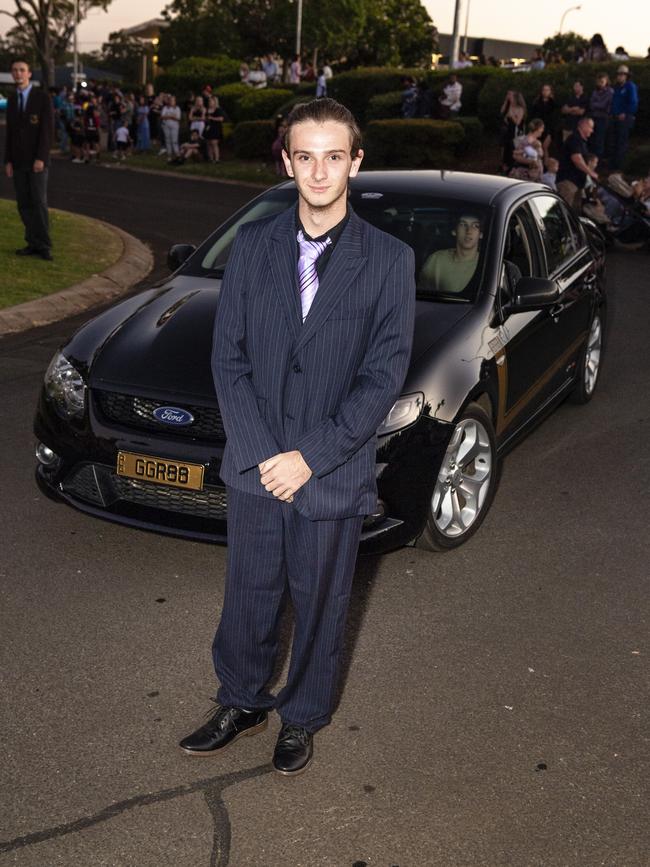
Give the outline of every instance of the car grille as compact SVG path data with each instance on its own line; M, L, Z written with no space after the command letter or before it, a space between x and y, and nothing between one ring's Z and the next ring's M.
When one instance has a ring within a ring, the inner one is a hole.
M139 506L215 520L226 520L226 489L216 487L197 491L191 491L169 486L149 483L116 475L110 468L99 465L86 464L73 470L62 484L63 491L73 497L101 507L109 507L118 501L128 502Z
M189 405L182 401L181 407L194 415L194 423L186 426L172 426L158 422L153 415L154 409L166 405L166 401L95 389L94 393L95 401L105 418L121 425L141 430L155 431L164 434L207 441L225 441L225 433L221 416L218 406Z

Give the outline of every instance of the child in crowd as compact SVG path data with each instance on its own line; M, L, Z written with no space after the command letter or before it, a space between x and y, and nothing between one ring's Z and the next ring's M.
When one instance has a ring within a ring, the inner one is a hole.
M556 192L556 178L559 167L559 161L554 158L549 158L546 163L546 170L542 175L541 182L549 187Z
M85 147L85 135L84 126L81 108L75 108L74 117L69 127L72 157L73 155L72 163L80 164L84 162L83 154Z
M284 147L284 139L287 127L287 123L283 116L279 115L276 118L276 137L272 144L271 153L274 163L276 175L286 177L286 170L282 156L282 152Z
M207 152L206 143L203 137L199 133L195 128L191 132L189 141L180 145L180 153L178 157L171 161L176 164L182 164L189 160L194 161L202 161L207 159Z
M316 94L316 98L323 98L327 97L327 81L324 72L323 68L319 68L317 74Z
M129 147L132 142L128 128L124 122L125 121L120 121L117 129L115 133L116 149L113 157L123 162L128 154Z
M610 219L606 212L605 203L600 199L598 184L589 176L587 176L583 190L583 214L595 222L606 227L610 224ZM585 158L586 164L592 172L596 172L599 161L599 157L593 153L588 153Z

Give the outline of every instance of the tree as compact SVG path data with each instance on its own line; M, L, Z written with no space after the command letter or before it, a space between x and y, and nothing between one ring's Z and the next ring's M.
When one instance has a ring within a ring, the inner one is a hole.
M56 61L65 54L74 32L75 20L74 0L14 0L16 8L15 12L0 11L15 20L17 26L12 30L19 30L27 37L42 71L42 86L52 86L54 82L54 69ZM77 23L84 19L91 8L99 8L106 10L112 0L78 0L78 8Z
M212 56L225 53L243 58L259 57L268 52L274 52L286 58L290 57L295 50L296 17L297 5L289 0L174 0L162 13L171 24L162 34L159 48L160 62L165 66L187 56ZM302 48L305 53L316 56L320 52L332 57L348 54L353 50L365 26L367 0L306 0L303 9L302 34Z
M366 0L367 18L362 37L351 56L359 65L380 66L430 66L432 53L437 49L437 30L427 10L419 0Z
M101 68L113 71L120 75L124 81L133 82L138 80L142 63L143 43L138 39L127 34L122 30L110 33L107 42L103 43L97 66Z
M563 33L557 33L553 36L546 39L542 45L542 50L545 56L548 54L559 53L563 59L570 62L575 60L578 49L587 49L590 40L574 32L570 31Z

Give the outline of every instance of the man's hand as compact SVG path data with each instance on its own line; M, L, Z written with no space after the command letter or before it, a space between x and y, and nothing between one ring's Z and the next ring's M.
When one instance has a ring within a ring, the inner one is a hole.
M261 483L267 491L272 492L275 497L287 502L292 502L294 493L308 481L313 473L298 450L285 453L281 453L266 460L259 465Z
M625 121L626 117L626 114L624 113L622 113L616 116L619 121Z
M39 173L43 172L44 168L44 161L38 159L34 161L33 166L33 172L35 173Z
M13 176L13 165L10 161L5 164L5 171L7 178L12 178Z

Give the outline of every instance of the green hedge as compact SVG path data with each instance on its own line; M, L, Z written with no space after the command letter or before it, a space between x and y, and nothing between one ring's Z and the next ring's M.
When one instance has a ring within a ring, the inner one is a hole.
M206 84L216 86L239 80L239 71L240 61L224 56L218 56L214 58L190 57L178 61L156 77L155 84L157 92L169 92L174 94L180 99L184 98L191 90L198 94Z
M368 123L364 136L364 146L368 164L376 167L447 168L454 164L456 155L464 140L465 134L463 126L457 122L425 119L406 120L376 120Z
M270 120L255 120L240 122L235 128L232 138L232 143L235 156L245 159L264 158L271 159L271 147L275 137L275 123Z
M251 92L250 86L240 82L223 85L217 89L216 93L224 110L228 117L232 122L236 123L240 120L239 113L239 108L241 100Z
M288 100L274 110L273 119L279 115L284 117L288 116L291 110L295 105L311 101L311 97L306 94L295 96Z
M374 95L370 100L366 112L366 121L399 118L401 113L401 106L403 98L403 90Z
M271 87L262 89L254 89L242 96L238 103L237 110L238 120L243 121L264 119L275 115L279 107L292 97L291 90Z
M481 149L484 141L483 136L484 128L479 118L460 115L453 122L461 125L464 131L464 137L459 143L456 148L456 155L464 157L475 153Z
M411 75L417 77L422 75L422 70L415 69L361 68L348 72L342 73L336 76L328 82L328 95L344 104L362 125L366 119L366 111L373 96L385 93L394 92L400 89L402 79L406 76Z

